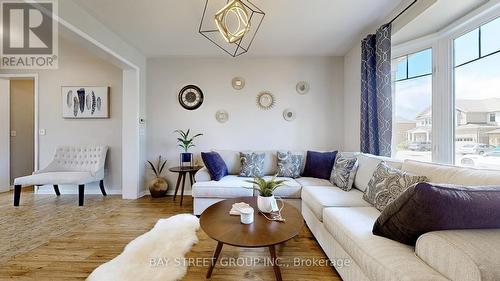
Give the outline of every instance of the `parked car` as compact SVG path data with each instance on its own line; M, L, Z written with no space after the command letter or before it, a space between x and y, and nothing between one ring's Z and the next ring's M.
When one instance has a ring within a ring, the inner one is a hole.
M485 153L481 155L474 155L472 154L463 156L460 160L460 164L463 166L491 169L500 169L500 146L490 151Z
M466 144L460 147L459 149L459 153L464 154L477 154L481 155L487 152L491 151L495 149L495 146L479 143L474 143L472 144Z
M431 149L431 143L429 142L412 142L408 145L408 149L412 151L430 151Z

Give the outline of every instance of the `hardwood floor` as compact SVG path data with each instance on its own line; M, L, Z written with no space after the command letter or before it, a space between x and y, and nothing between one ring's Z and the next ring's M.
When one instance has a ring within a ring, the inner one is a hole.
M185 196L182 208L169 197L157 199L146 197L135 200L122 200L117 196L109 196L105 198L99 195L86 196L85 211L73 207L78 199L76 195L63 195L58 198L54 195L37 195L27 192L23 192L20 209L12 210L12 193L0 193L0 220L2 224L0 231L0 238L6 228L4 223L17 217L35 218L21 225L16 225L18 232L31 233L30 229L45 222L37 219L37 210L43 210L53 216L45 219L59 219L63 226L57 234L37 233L45 237L45 243L33 249L27 249L22 253L0 264L0 280L84 280L94 268L118 255L126 244L138 236L150 230L158 219L181 213L192 213L192 201L190 196ZM281 260L283 280L341 280L332 266L295 266L296 257L302 260L326 259L325 255L308 229L305 226L298 236L276 249ZM219 259L226 260L226 264L217 264L210 280L274 280L273 267L263 263L269 256L267 249L242 249L225 245ZM193 262L198 258L210 258L217 243L200 230L198 233L199 241L186 256ZM202 264L190 266L184 280L204 280L207 267ZM238 266L227 264L230 258L240 258L245 261L259 261L255 266ZM81 210L77 214L87 214L82 218L75 216L65 217L64 209L72 213L74 209ZM26 236L7 237L13 243ZM58 207L57 212L53 211L54 205ZM5 216L15 216L10 219Z

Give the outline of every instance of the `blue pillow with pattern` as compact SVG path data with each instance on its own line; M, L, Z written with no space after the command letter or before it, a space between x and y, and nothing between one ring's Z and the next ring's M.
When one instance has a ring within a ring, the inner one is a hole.
M304 156L300 155L292 154L290 151L284 152L277 151L277 177L285 177L296 178L300 177L301 169L303 161Z
M242 177L264 177L264 163L265 153L258 153L250 152L248 153L244 152L240 152L241 169L239 176Z

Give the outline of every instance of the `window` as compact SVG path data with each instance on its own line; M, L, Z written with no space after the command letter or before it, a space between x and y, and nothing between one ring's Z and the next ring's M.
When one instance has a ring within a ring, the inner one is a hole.
M396 70L394 74L394 105L395 119L393 122L393 137L395 152L394 157L400 159L411 159L427 161L431 161L432 155L431 150L432 128L432 49L427 49L422 51L404 56L394 59L393 64Z
M500 37L500 17L459 37L454 40L455 104L455 163L459 165L473 166L481 168L489 168L500 169L500 158L494 156L500 152L500 124L496 123L496 112L500 112L500 67Z

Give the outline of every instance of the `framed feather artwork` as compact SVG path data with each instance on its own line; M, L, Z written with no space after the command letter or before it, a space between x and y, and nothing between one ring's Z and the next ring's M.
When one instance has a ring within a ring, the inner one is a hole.
M100 87L74 86L76 87L68 86L62 86L62 110L63 118L76 119L108 118L109 118L109 87Z

